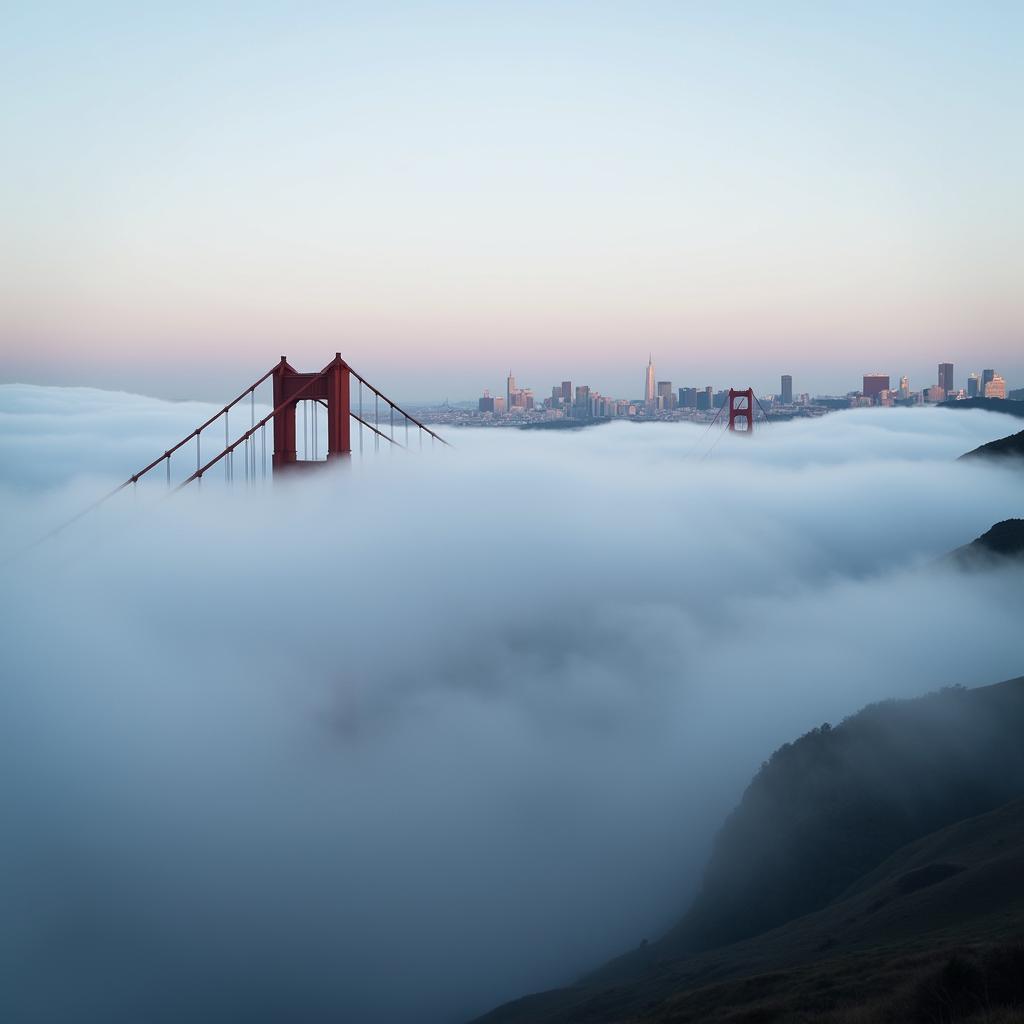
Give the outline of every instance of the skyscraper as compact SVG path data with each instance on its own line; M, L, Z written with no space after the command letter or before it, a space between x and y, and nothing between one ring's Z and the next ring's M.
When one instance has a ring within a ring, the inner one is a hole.
M877 373L863 375L863 384L862 393L864 397L874 399L884 390L889 390L890 384L888 375Z
M655 372L652 353L649 357L649 362L645 372L644 392L645 402L650 406L655 400L656 395Z
M659 408L665 409L669 409L674 406L672 385L672 381L659 381L657 384L657 395Z
M977 374L972 372L967 379L967 397L972 398L979 397L980 393L980 382Z
M954 368L952 363L938 363L938 385L948 396L954 392L953 373Z
M561 381L561 396L563 404L567 405L571 404L572 398L572 382L568 380Z
M787 374L781 376L781 401L783 405L792 405L793 401L792 376Z
M987 397L987 387L992 381L995 375L994 369L983 369L981 380L981 397Z
M909 399L910 392L909 379L906 375L900 376L899 393L899 397L903 400Z
M516 381L510 369L507 379L506 404L506 408L511 410L515 403L513 398L517 392Z
M986 383L984 397L989 398L1006 399L1006 383L1003 377L993 372L992 378Z

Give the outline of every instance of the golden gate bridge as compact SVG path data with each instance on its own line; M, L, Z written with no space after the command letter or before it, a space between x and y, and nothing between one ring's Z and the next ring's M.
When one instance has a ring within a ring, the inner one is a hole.
M318 372L298 372L284 356L229 403L131 476L36 542L52 537L124 490L138 485L140 480L163 469L167 489L175 493L195 483L198 487L215 466L221 465L228 485L238 476L248 483L348 459L352 454L352 424L358 424L358 449L362 453L365 434L371 437L376 450L383 443L396 449L423 448L424 440L450 447L447 441L365 379L338 354ZM194 442L195 463L180 482L172 484L171 459L188 455ZM271 412L256 418L256 391L269 380L272 387ZM250 424L232 439L230 424L232 412L243 414L247 403ZM320 459L318 429L321 408L326 412L325 456ZM301 459L297 444L298 406L303 405L303 442ZM204 458L204 433L217 433L218 439L212 446L213 455ZM267 444L267 424L272 424L271 446ZM219 423L223 421L223 444L219 438Z
M298 372L284 357L228 404L101 499L105 500L163 466L170 485L172 456L195 442L195 468L174 489L179 490L201 479L219 464L224 463L225 480L233 481L240 462L245 479L267 478L268 474L319 466L352 455L352 422L358 423L360 448L364 430L370 432L377 447L382 441L399 448L410 448L410 426L422 447L424 437L447 446L448 442L366 380L338 354L319 372ZM326 455L319 459L318 414L306 419L302 459L297 449L297 411L302 402L326 409ZM212 430L223 417L224 443L204 463L202 453L203 431ZM232 440L230 432L230 414L249 398L250 425ZM273 383L272 411L256 420L255 393L268 379ZM268 468L266 428L272 422L272 443ZM373 423L364 407L364 394L374 404ZM383 402L388 424L383 430L379 413ZM356 385L356 401L353 409L352 384ZM397 424L402 437L396 436L396 415L400 418ZM311 446L315 456L308 457Z
M232 400L172 446L87 507L40 539L53 536L127 488L163 467L167 490L179 491L194 483L198 486L215 467L222 465L226 483L233 483L241 466L241 478L248 483L348 459L352 454L352 425L358 424L358 449L361 454L367 432L377 450L382 442L397 449L423 448L424 439L450 447L446 440L374 386L338 354L317 372L299 372L281 355L280 360ZM730 389L727 403L720 407L708 427L709 432L727 407L729 433L753 434L755 402L767 422L767 414L751 388L742 390ZM186 455L194 442L195 465L176 485L172 483L171 458ZM256 419L256 391L269 380L272 387L271 411ZM249 425L232 439L230 425L232 412L243 413L248 398ZM212 455L203 460L203 439L205 431L218 432ZM320 459L319 422L321 408L326 412L325 455ZM303 446L299 458L297 421L300 404L303 412ZM271 447L267 443L267 425L272 425ZM223 444L220 443L218 422L223 420ZM383 404L385 421L380 418Z

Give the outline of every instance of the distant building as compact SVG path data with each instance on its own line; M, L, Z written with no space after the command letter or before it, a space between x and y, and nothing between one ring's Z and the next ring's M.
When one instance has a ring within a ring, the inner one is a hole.
M967 398L972 398L979 397L980 393L980 382L977 374L972 371L967 380Z
M909 381L908 377L905 375L900 377L899 394L900 399L905 401L909 398L910 392Z
M479 399L478 406L478 411L482 413L494 413L495 409L495 398L489 395L489 392L485 389L483 396Z
M1012 390L1007 393L1007 398L1011 400L1024 402L1024 388L1021 388Z
M924 397L925 402L932 404L938 404L944 401L946 396L945 390L937 385L933 385L925 390Z
M793 404L793 387L792 376L787 374L781 376L781 403L788 406Z
M981 386L980 391L982 397L986 396L988 384L992 381L995 375L994 369L983 369L981 379Z
M697 389L690 387L679 388L678 397L678 403L680 407L697 409Z
M696 409L700 411L707 411L713 408L713 389L710 387L696 391Z
M955 391L953 377L954 368L952 363L938 363L938 386L943 389L945 395L952 395Z
M669 409L673 408L675 404L673 390L671 381L659 381L657 384L657 404L660 409Z
M515 396L517 395L516 380L510 369L507 377L506 400L506 407L510 410L516 405Z
M653 405L656 396L655 383L655 368L653 362L653 357L651 353L645 372L644 389L644 398L648 406Z
M862 395L874 401L882 391L888 391L890 387L890 380L888 375L877 373L863 375L863 380Z
M561 396L563 404L568 405L572 403L572 381L566 380L561 382Z
M499 396L494 396L493 399L494 406L493 411L496 416L503 415L507 411L506 398Z
M1006 399L1007 395L1006 383L1003 377L994 373L991 380L986 384L984 397L989 398L1002 399Z

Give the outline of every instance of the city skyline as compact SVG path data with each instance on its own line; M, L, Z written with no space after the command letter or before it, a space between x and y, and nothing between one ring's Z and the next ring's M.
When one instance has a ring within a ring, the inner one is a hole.
M0 379L113 387L177 398L223 398L244 365L255 369L285 352L303 366L334 350L405 399L471 398L497 367L515 363L522 381L555 380L573 365L618 394L635 392L635 352L653 350L674 375L770 388L783 366L814 390L834 393L871 367L930 378L936 350L956 365L999 365L1008 380L1024 377L1020 181L1024 174L1024 141L1013 131L1024 82L1017 51L1024 14L1018 4L810 7L792 2L761 9L655 3L638 8L572 3L552 7L388 8L359 4L250 11L179 5L172 15L119 3L52 9L22 4L9 16L0 107L7 129L0 198L6 238L0 298ZM198 362L204 367L202 394L193 383Z
M915 378L906 373L863 372L860 376L860 388L852 379L847 387L833 391L804 387L800 378L791 373L777 374L775 387L759 388L754 386L755 393L764 396L784 397L803 394L818 397L844 397L859 393L873 399L883 392L906 401L912 393L925 396L936 387L943 391L943 397L985 397L984 392L994 379L1002 383L1003 394L988 397L1006 397L1010 392L1024 388L1024 379L1009 379L998 369L979 366L963 369L957 378L955 362L939 361L931 379L925 374ZM683 389L703 390L709 386L716 394L731 387L742 389L750 385L745 382L724 383L716 379L710 383L674 376L669 379L659 375L658 366L651 351L644 370L642 383L636 392L606 392L590 383L587 387L604 396L638 404L648 404L657 399L665 388L676 395ZM538 406L548 391L548 384L519 388L517 376L510 370L506 382L506 403L503 411L511 410L515 404L512 399L513 389L538 401ZM572 384L574 380L563 380L560 385L561 390ZM478 399L458 398L458 402L466 404ZM484 387L483 394L490 395L490 387ZM551 387L552 396L560 389Z

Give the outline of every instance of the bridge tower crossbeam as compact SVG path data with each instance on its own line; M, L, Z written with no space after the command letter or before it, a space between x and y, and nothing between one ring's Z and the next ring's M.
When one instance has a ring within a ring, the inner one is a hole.
M753 430L753 414L754 396L753 389L739 390L730 388L729 395L729 420L728 429L733 432L751 434Z
M337 352L334 360L318 373L304 373L296 371L283 355L273 372L274 444L271 469L276 472L299 464L296 445L296 413L298 402L308 400L322 402L327 408L327 459L351 456L350 405L351 369Z

